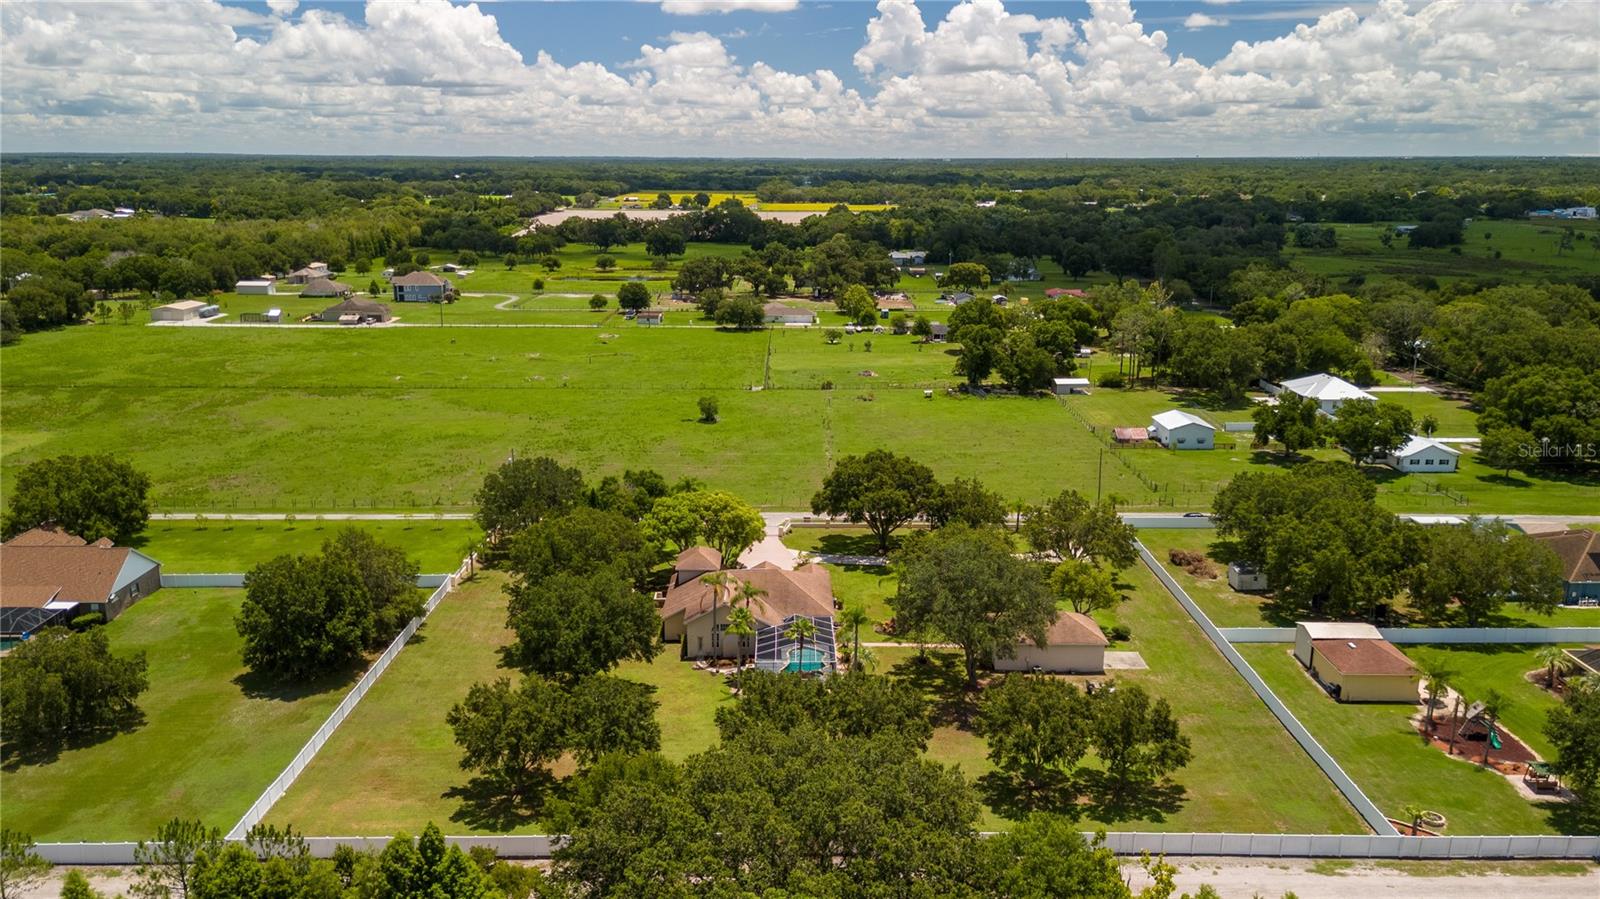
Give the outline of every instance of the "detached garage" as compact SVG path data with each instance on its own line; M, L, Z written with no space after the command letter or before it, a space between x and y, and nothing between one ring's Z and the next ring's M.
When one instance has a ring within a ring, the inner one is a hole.
M1341 702L1379 702L1414 703L1418 701L1417 681L1418 673L1412 661L1386 640L1371 625L1299 623L1297 627L1295 656L1335 699Z
M1104 671L1105 651L1109 642L1100 628L1089 616L1075 612L1060 612L1047 632L1044 644L1036 646L1029 638L1019 641L1011 658L995 657L994 668L998 671L1037 671L1055 673L1100 673Z

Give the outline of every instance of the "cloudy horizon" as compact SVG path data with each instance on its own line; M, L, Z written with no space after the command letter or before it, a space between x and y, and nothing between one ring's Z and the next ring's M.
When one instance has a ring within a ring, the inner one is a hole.
M0 7L0 147L7 152L171 152L339 155L891 158L1590 155L1600 150L1600 7L1588 0L1525 2L1398 0L1344 4L1284 0L1135 3L1123 0L807 3L790 0L452 4L447 0L373 0L367 3L186 1L107 4L7 3Z

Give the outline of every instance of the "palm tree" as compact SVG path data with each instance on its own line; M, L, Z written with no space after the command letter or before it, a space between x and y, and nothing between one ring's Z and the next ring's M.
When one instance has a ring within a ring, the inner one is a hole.
M756 634L755 621L752 613L747 606L730 609L729 622L727 633L737 639L736 649L737 669L742 670L743 660L743 653L742 644L744 638Z
M711 626L713 638L713 650L715 655L720 656L720 647L718 607L723 597L723 590L730 590L735 581L726 571L717 571L702 576L701 581L712 588L712 594Z
M1462 699L1461 693L1457 692L1452 712L1452 726L1450 739L1447 754L1453 755L1454 744L1459 733L1462 722L1460 722Z
M796 642L798 647L799 670L803 674L804 652L806 641L815 636L815 624L809 617L797 616L791 622L785 632L785 638Z
M1562 649L1556 646L1550 646L1539 650L1536 655L1537 660L1546 670L1548 688L1553 691L1557 689L1558 681L1564 683L1567 675L1578 669L1577 661Z
M1427 693L1427 710L1426 714L1427 732L1424 736L1425 742L1428 734L1432 734L1435 727L1433 716L1439 697L1449 689L1448 681L1455 676L1455 672L1447 668L1443 660L1438 658L1425 658L1419 667L1425 679L1425 686Z
M863 604L856 604L844 608L840 617L840 623L850 629L852 636L852 667L859 670L861 666L859 662L861 647L860 633L862 627L870 622L870 618Z

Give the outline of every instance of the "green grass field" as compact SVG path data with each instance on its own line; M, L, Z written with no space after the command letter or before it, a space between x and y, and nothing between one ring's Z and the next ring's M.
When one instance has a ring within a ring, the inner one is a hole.
M1378 807L1390 816L1398 816L1401 808L1412 802L1447 815L1449 835L1559 833L1567 829L1558 803L1535 804L1521 798L1503 776L1425 745L1406 720L1420 708L1411 704L1341 704L1330 698L1311 680L1284 644L1256 644L1237 647L1252 667Z
M1527 282L1569 278L1575 275L1600 273L1600 246L1593 240L1600 235L1600 223L1577 221L1529 221L1478 221L1466 227L1459 255L1448 249L1410 249L1406 237L1395 236L1391 249L1381 246L1380 235L1400 223L1333 225L1339 239L1336 249L1306 250L1290 246L1284 252L1294 264L1311 272L1341 279L1360 274L1372 279L1430 275L1442 283L1466 278L1485 277ZM1560 232L1568 226L1589 239L1576 242L1574 252L1558 253ZM1494 259L1494 250L1500 250L1502 258Z
M153 520L134 546L161 562L166 573L200 573L241 572L281 554L307 554L319 551L322 543L345 528L353 527L369 533L382 542L398 546L419 563L422 573L442 573L456 570L467 553L468 544L481 540L482 532L473 521L453 520L383 521L262 521L209 519L203 521L175 520Z
M151 688L138 700L144 723L96 744L66 751L48 764L6 765L0 777L6 827L28 833L40 841L134 840L148 837L159 825L175 817L201 820L225 830L232 826L336 706L356 677L354 673L331 678L304 691L285 691L247 676L240 660L241 642L232 624L243 591L165 589L150 595L107 626L114 653L146 652Z
M451 707L463 699L473 683L505 676L517 681L516 673L499 668L499 648L511 641L505 623L504 577L482 573L448 596L273 810L269 819L314 834L390 833L417 828L419 822L430 820L463 829L537 831L531 822L485 821L476 813L480 807L460 794L472 777L459 767L460 751L444 718Z

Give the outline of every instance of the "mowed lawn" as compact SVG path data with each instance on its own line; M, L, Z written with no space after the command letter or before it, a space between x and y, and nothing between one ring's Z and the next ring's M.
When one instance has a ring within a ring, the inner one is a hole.
M333 835L414 832L429 821L471 830L474 805L458 793L473 777L459 767L460 751L444 718L452 706L464 699L471 685L504 676L517 683L519 674L500 667L499 649L512 639L505 625L504 576L481 572L445 598L425 624L271 812L270 821L292 824L304 833Z
M1359 833L1365 830L1356 814L1165 590L1141 564L1121 574L1130 598L1109 615L1132 628L1131 642L1111 648L1139 652L1150 670L1107 672L1121 681L1141 684L1154 696L1167 699L1179 718L1181 731L1191 740L1193 760L1171 778L1184 789L1175 802L1153 804L1146 812L1099 821L1086 806L1082 827L1124 830L1325 833ZM958 708L945 715L930 744L930 758L959 766L970 779L992 772L985 741L965 726ZM956 695L949 687L959 680L959 655L935 651L937 676L912 662L916 648L877 648L878 671L930 685L930 700L948 703ZM988 808L985 826L1006 827L1005 809Z
M1541 646L1503 645L1446 645L1404 646L1403 651L1416 662L1435 661L1443 663L1452 674L1446 682L1470 701L1480 699L1491 689L1499 691L1505 700L1499 723L1545 759L1553 759L1555 751L1543 731L1547 713L1561 703L1559 698L1526 679L1527 672L1543 669L1536 657Z
M281 554L307 554L319 552L323 543L349 527L368 533L381 542L401 548L419 564L422 573L442 573L457 570L471 545L482 539L482 532L473 520L362 521L302 520L292 521L208 520L152 520L136 545L142 551L161 562L165 573L198 573L243 572Z
M1236 647L1280 699L1382 811L1394 818L1410 803L1443 813L1448 819L1447 835L1562 833L1559 803L1532 803L1520 797L1503 776L1425 745L1407 719L1419 711L1419 704L1341 704L1328 697L1292 656L1287 644L1251 644Z
M122 656L142 649L148 658L150 689L139 698L144 724L90 746L68 750L49 763L5 767L0 779L6 827L25 832L42 841L132 840L150 837L159 825L173 818L198 819L225 830L232 826L314 732L355 680L355 673L334 677L305 690L283 690L247 675L241 661L241 642L232 624L243 594L238 590L164 589L140 601L107 626L113 651Z

